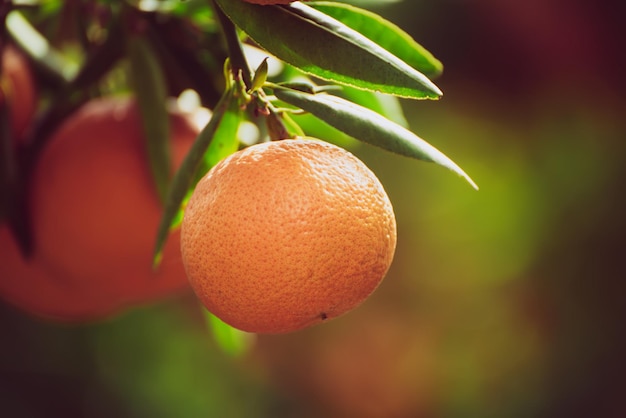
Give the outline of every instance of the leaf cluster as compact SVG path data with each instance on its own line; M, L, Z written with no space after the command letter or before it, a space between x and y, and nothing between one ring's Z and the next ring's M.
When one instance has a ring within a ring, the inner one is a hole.
M173 221L179 218L181 206L198 176L198 171L204 172L210 165L200 169L201 155L209 159L212 153L207 150L213 140L220 140L221 135L236 135L235 125L244 115L228 102L237 102L240 108L253 107L255 114L265 115L270 139L277 140L305 134L289 115L299 111L307 112L347 135L361 141L375 145L392 152L442 165L463 177L476 189L476 184L448 157L407 129L369 107L379 102L376 98L379 93L410 99L438 99L443 93L431 80L442 72L442 64L398 26L373 13L351 5L324 1L307 3L295 2L288 5L263 6L242 1L213 0L214 8L227 42L230 61L230 81L212 118L174 179L167 202L167 208L157 239L156 254L160 251ZM263 60L252 76L241 45L241 38L253 42L269 54L297 70L297 82L267 83L267 59ZM370 93L355 102L329 94L334 86ZM280 107L280 102L292 106L287 110ZM267 91L273 91L271 98Z

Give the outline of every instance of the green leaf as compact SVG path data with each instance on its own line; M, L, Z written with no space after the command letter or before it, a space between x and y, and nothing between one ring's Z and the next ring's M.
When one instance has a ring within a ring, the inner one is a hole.
M268 70L268 61L269 57L265 57L259 65L254 74L251 85L250 90L249 88L248 93L252 93L256 91L262 87L267 80Z
M158 194L162 201L165 201L170 177L170 133L168 112L166 108L167 91L165 79L155 55L148 43L143 38L131 38L129 42L129 55L131 66L132 79L142 119L143 130L146 137L146 145L151 169Z
M395 96L356 88L349 86L340 86L332 84L317 85L299 70L288 64L283 72L283 78L285 81L279 82L277 85L290 89L311 93L329 92L371 109L391 120L403 126L408 126L399 98Z
M239 126L242 120L243 111L238 105L236 100L233 100L222 117L220 124L213 137L205 153L200 166L196 174L195 183L214 166L221 160L237 151L239 143L237 134Z
M68 60L48 42L48 40L31 25L21 12L14 10L6 16L6 29L13 39L19 46L32 60L39 69L46 77L50 81L56 86L60 88L65 86L74 77L78 70L78 65Z
M405 127L407 127L408 123L405 118L403 110L397 97L373 92L360 90L349 87L344 87L336 94L352 102L363 106L380 114L388 119Z
M228 112L238 108L235 104L233 88L229 88L225 92L216 106L209 122L201 132L187 154L180 167L175 174L170 186L165 203L164 213L158 227L153 258L153 266L156 268L160 262L163 248L167 239L170 230L176 219L180 219L180 209L182 204L198 177L199 173L207 169L213 158L207 151L215 138L222 138L221 130L222 123ZM216 154L222 151L223 147L217 147Z
M283 122L289 133L293 136L304 136L305 134L300 125L294 121L292 117L287 113L283 113L282 116Z
M300 2L292 3L288 6L262 6L241 1L225 0L216 0L226 15L255 41L273 55L305 72L326 80L367 90L377 91L402 97L418 99L438 99L442 94L438 87L424 75L379 45L337 20Z
M214 338L217 344L221 350L230 355L236 357L246 353L250 348L254 341L254 334L249 333L236 329L225 323L205 309L203 310L207 326Z
M354 138L398 154L438 164L454 172L464 178L473 188L479 189L472 180L459 166L434 147L407 129L387 119L371 110L338 97L325 94L311 94L294 90L275 89L274 93L278 99L307 111Z
M443 69L442 63L423 47L419 44L407 33L391 22L372 12L348 4L322 1L307 3L313 8L332 17L365 36L402 60L412 67L431 78L440 75Z

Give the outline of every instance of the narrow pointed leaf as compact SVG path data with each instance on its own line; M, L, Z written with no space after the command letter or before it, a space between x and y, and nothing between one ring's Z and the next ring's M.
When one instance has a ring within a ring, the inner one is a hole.
M258 90L263 86L267 79L268 71L268 61L269 57L265 57L256 70L250 88L247 93L251 93Z
M374 13L348 4L332 2L321 1L308 3L313 8L334 18L363 35L404 61L412 67L429 77L435 77L441 74L443 67L442 63L408 34L398 26Z
M204 308L203 310L207 327L212 335L216 343L221 350L227 354L236 357L243 355L251 348L254 342L255 334L244 332L230 326L222 321L217 317Z
M74 76L78 70L78 66L72 62L67 60L64 56L51 45L45 37L34 28L21 12L14 10L7 15L6 24L7 31L26 54L31 57L33 61L39 68L49 82L56 86L61 87L65 86Z
M284 113L282 116L283 122L288 131L291 135L292 136L305 136L305 134L301 127L298 125L288 113Z
M159 197L164 201L166 197L170 174L170 144L169 137L170 133L169 118L166 106L167 94L164 75L162 74L161 67L148 43L142 38L132 38L129 43L129 54L133 84L141 115L143 129L146 139L146 147L153 177Z
M207 161L212 161L212 153L206 153L212 143L217 136L225 116L235 101L233 97L233 90L229 89L224 94L214 109L211 119L199 135L187 154L180 167L175 174L170 186L165 203L164 213L157 231L153 260L153 264L156 268L160 262L161 254L170 230L176 219L180 217L180 209L182 204L200 173L207 168Z
M215 132L213 138L204 154L202 161L195 175L195 183L215 165L220 161L238 150L239 141L237 134L239 126L242 120L243 111L239 106L235 99L229 105L221 120L219 127Z
M390 120L407 128L408 123L405 118L404 113L399 100L397 97L389 95L384 95L379 93L366 91L345 86L336 94L354 103L358 104L376 112Z
M300 2L295 2L287 6L261 6L243 1L223 0L215 0L226 15L255 41L273 55L305 72L326 80L363 89L417 99L438 99L442 94L438 87L423 74L368 38L335 19Z
M462 169L440 151L407 129L387 119L371 110L338 97L325 94L311 94L293 90L276 89L274 93L278 99L307 111L354 138L398 154L438 164L454 172L464 178L473 188L478 189L476 185Z

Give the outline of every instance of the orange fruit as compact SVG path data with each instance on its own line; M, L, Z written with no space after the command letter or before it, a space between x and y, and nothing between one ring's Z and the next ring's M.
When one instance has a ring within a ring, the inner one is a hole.
M89 287L89 283L73 282L64 277L50 274L36 259L30 260L25 260L20 253L16 243L6 226L0 226L0 292L0 298L15 307L32 315L43 318L62 322L86 321L103 318L111 314L119 308L118 301L107 300L105 295L100 294L97 290Z
M181 246L184 264L192 287L207 309L225 322L241 330L260 333L281 333L295 331L341 315L359 305L373 292L385 275L392 261L396 242L396 225L392 206L381 184L373 173L357 158L342 148L313 139L295 139L258 144L240 151L221 161L200 180L186 207L181 230Z
M35 257L50 275L62 278L73 285L89 288L114 306L122 306L153 299L188 286L180 255L178 232L173 232L164 250L162 263L157 272L152 269L152 254L156 232L163 210L155 189L147 157L139 112L135 101L129 98L110 97L91 100L67 119L53 135L41 155L33 174L31 197L32 222L35 238ZM172 113L170 119L172 141L171 146L173 166L179 165L199 131L190 114Z
M34 113L36 104L36 95L33 77L24 56L13 47L7 46L2 52L2 65L0 79L0 106L9 106L9 114L13 132L17 137L21 136L28 125Z

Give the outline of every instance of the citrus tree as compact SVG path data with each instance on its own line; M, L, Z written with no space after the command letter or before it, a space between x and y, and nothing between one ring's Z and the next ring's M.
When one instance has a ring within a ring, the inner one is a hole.
M390 203L376 177L353 156L335 145L318 145L327 141L344 147L354 139L394 153L443 166L477 187L457 164L409 129L396 100L438 100L443 94L432 80L442 73L442 64L402 29L378 15L355 4L328 1L294 2L277 0L38 1L3 3L2 49L20 56L24 73L34 75L28 83L36 93L36 107L29 104L32 94L11 87L11 71L3 66L2 97L2 151L0 166L2 237L13 259L3 264L2 298L34 313L62 320L83 320L119 312L122 307L150 300L180 288L183 264L200 299L223 320L248 331L285 333L346 312L364 300L378 284L392 261L395 244L395 222ZM315 304L308 318L277 320L282 311ZM61 295L56 304L32 291L33 283L45 283ZM242 231L255 232L258 257L241 249L255 238L230 239ZM303 267L289 277L299 285L273 280L293 263ZM228 288L233 278L251 274L253 286ZM236 332L209 315L218 336ZM14 113L33 106L26 129ZM374 234L361 227L376 210ZM300 288L299 293L272 293L276 286ZM294 225L304 222L325 224L298 231ZM252 162L254 170L243 175L237 165ZM151 280L169 268L175 278ZM297 251L284 252L292 236ZM323 212L301 209L314 202ZM289 219L288 223L267 224L267 219ZM244 256L247 267L230 268ZM183 222L182 260L178 226ZM261 200L263 210L245 211ZM225 187L231 176L237 177L231 191ZM258 163L269 154L274 166ZM310 195L301 194L310 185L318 190ZM274 184L259 182L268 172ZM316 286L301 286L305 280L316 280ZM287 152L285 161L272 155ZM265 251L273 241L276 253ZM328 258L340 260L328 268ZM290 163L301 168L289 171ZM333 241L333 233L344 237Z

